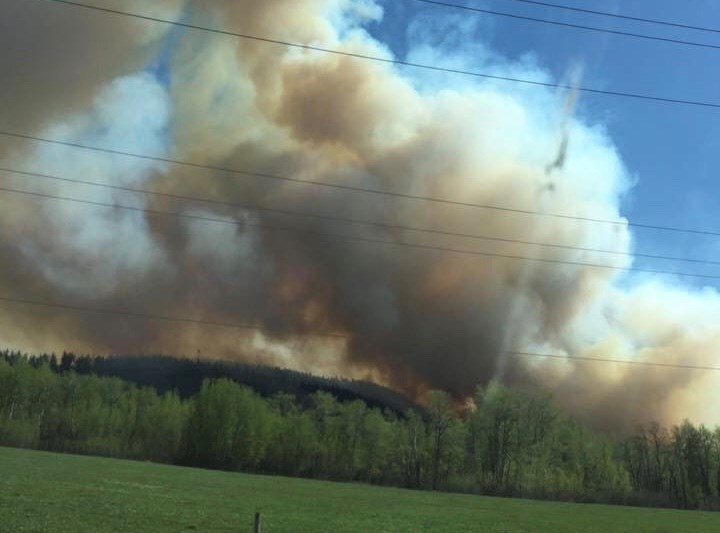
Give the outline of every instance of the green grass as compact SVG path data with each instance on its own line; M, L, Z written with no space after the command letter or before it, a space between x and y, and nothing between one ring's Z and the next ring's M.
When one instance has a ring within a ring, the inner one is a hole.
M218 472L126 461L0 448L0 532L37 532L66 533L104 532L160 533L173 532L249 532L255 510L262 511L264 533L417 532L552 532L610 533L627 532L720 532L720 514L529 501L411 491L356 485Z

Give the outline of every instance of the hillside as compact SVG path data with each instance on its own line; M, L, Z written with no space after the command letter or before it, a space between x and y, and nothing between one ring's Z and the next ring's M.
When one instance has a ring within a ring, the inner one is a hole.
M72 353L64 353L58 358L54 354L37 356L36 360L49 362L52 368L60 372L72 370L81 375L93 374L104 377L115 377L142 387L152 387L160 393L175 391L183 398L187 398L199 392L204 380L226 378L251 388L263 396L268 397L281 392L291 394L301 401L311 394L320 391L329 393L341 401L363 400L369 407L391 410L399 414L418 407L411 400L401 394L372 382L320 376L281 368L215 360L178 358L164 355L146 356L124 356L102 357L88 355L78 356ZM5 358L16 357L21 354L4 351Z
M423 417L412 410L399 417L388 408L379 409L320 390L309 395L301 375L276 371L243 374L236 366L238 381L220 376L229 375L222 363L187 362L155 357L149 361L79 358L66 354L61 359L0 353L0 445L69 453L106 456L231 471L367 483L388 486L527 498L709 510L720 510L720 431L686 422L668 429L652 424L633 434L617 437L596 433L557 407L547 395L528 394L494 383L476 390L473 409L458 414L450 395L442 391L429 391ZM187 395L198 376L206 376L197 393L182 397L175 391L182 387ZM113 376L135 370L133 383ZM275 375L288 377L287 383L272 380ZM260 379L257 391L248 377ZM168 376L179 377L174 385ZM138 387L138 382L156 387ZM286 394L295 389L304 394Z

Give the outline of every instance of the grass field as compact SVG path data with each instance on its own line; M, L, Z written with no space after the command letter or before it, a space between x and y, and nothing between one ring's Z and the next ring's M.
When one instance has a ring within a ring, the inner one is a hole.
M143 463L0 448L0 530L4 533L35 532L62 533L111 532L153 533L182 532L250 532L254 511L262 511L264 533L419 532L552 532L612 533L619 532L720 532L720 514L542 502L420 492L355 485L218 472Z

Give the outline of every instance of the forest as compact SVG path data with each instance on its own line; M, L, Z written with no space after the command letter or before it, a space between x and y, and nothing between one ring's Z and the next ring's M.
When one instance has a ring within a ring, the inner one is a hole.
M312 391L299 383L331 386L334 381L287 373L286 391L279 385L272 389L258 381L259 391L218 372L211 376L201 369L222 367L198 362L186 368L198 371L191 381L198 387L153 387L145 377L145 385L99 373L102 368L111 373L101 359L26 355L0 351L0 445L132 459L225 470L377 484L409 488L544 499L713 510L720 509L720 429L713 430L687 422L668 429L653 423L622 439L595 433L556 407L550 396L512 390L495 382L478 388L470 407L461 410L448 393L430 390L422 409L383 407L377 396L370 404L351 394L348 385L333 384L341 394L335 395L318 386ZM149 358L147 369L175 363Z
M321 391L330 393L339 400L360 399L370 407L388 408L398 413L402 413L416 406L402 394L371 382L323 377L288 369L217 360L180 358L160 355L150 356L128 356L96 357L85 355L79 356L71 352L65 352L59 357L51 355L39 357L46 360L52 369L61 371L71 369L77 373L119 378L136 384L142 387L153 387L160 393L175 391L183 398L197 394L206 379L226 378L249 387L265 397L281 392L289 393L301 399L314 392Z

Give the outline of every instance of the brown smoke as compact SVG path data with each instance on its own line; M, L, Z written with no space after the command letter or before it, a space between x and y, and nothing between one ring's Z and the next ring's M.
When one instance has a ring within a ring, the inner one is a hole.
M714 421L693 403L698 374L672 370L524 358L502 353L524 351L669 362L710 363L718 330L699 317L720 307L716 292L692 293L664 282L648 280L620 289L617 271L579 266L512 260L322 238L316 235L156 216L7 195L0 196L0 292L7 296L257 325L264 333L207 326L163 323L4 305L0 317L0 342L30 349L72 349L105 353L158 351L255 360L320 372L371 377L414 395L432 386L468 396L476 386L495 378L523 386L552 388L561 402L603 425L617 427L651 419L673 421L682 415ZM25 19L64 29L79 26L66 50L51 46L59 28L33 50L35 65L16 54L3 54L18 72L3 90L15 97L14 113L1 117L5 128L21 127L71 140L228 167L363 187L621 221L618 204L628 182L620 157L602 129L575 119L563 125L564 95L535 90L532 94L489 85L455 86L449 78L438 91L388 65L192 31L181 31L168 61L170 83L167 87L149 73L133 74L163 43L148 25L81 12L35 8ZM594 224L347 192L128 159L55 147L13 146L2 164L88 180L136 185L160 191L372 221L624 252L632 250L627 226ZM190 1L183 14L194 23L363 54L389 56L387 49L362 30L363 23L382 14L371 0ZM575 262L631 265L629 256L475 240L183 202L2 175L2 181L16 188L315 232ZM546 165L556 152L559 125L572 135L572 146L552 173L553 187L547 188ZM7 31L0 38L11 51L23 48L23 32ZM177 3L168 3L168 16L180 16ZM85 28L89 16L108 27ZM347 340L322 337L327 332L346 334ZM18 12L34 2L9 2ZM108 49L93 46L101 31ZM51 64L53 68L38 75L36 64ZM58 90L63 83L78 90Z
M3 103L2 114L3 125L8 129L27 131L72 113L84 110L99 88L118 76L131 73L139 69L156 53L161 39L168 30L165 26L152 25L121 17L113 17L40 0L7 0L0 6L0 69L3 73L3 82L0 86L0 99ZM103 7L132 9L139 12L175 19L182 7L182 0L156 0L149 8L143 1L94 0L91 4Z

